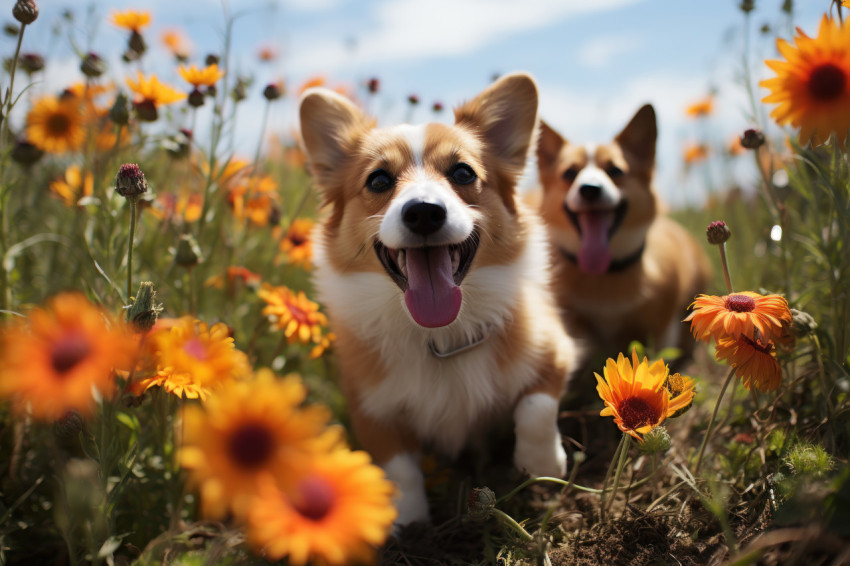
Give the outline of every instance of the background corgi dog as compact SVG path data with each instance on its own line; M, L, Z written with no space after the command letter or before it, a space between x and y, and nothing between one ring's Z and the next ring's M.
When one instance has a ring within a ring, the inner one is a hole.
M529 75L507 75L455 111L455 123L379 128L353 104L333 91L320 88L305 91L300 104L301 135L313 175L330 211L316 233L315 282L334 329L343 390L349 402L354 435L400 489L398 525L428 518L428 508L418 458L421 447L431 447L451 457L498 419L512 415L515 423L515 465L531 475L564 475L566 458L557 424L558 404L575 347L563 329L550 287L549 251L543 226L516 200L515 187L531 146L537 115L537 88Z
M598 358L616 357L633 339L657 350L670 346L678 347L686 354L691 352L694 341L690 338L687 325L681 322L695 295L704 290L710 279L710 264L704 250L678 223L659 213L659 203L652 187L657 129L653 106L644 105L609 145L571 144L548 125L542 123L537 149L539 176L543 191L540 211L548 227L554 255L556 294L567 323L578 335L586 338Z

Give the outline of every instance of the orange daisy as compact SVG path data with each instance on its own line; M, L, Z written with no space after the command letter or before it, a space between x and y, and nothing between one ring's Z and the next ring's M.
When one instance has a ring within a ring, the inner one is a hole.
M141 29L151 24L151 15L149 11L143 11L128 10L121 12L113 12L112 17L112 22L115 26L129 30L138 34Z
M328 336L324 335L323 328L328 323L327 318L323 313L319 312L319 305L308 299L303 291L296 293L284 286L274 287L266 283L258 292L258 296L267 303L261 313L267 316L275 329L282 330L289 343L298 342L305 345L314 344L310 357L315 358L321 355L329 344Z
M230 380L245 376L251 371L245 354L236 349L228 327L221 322L211 326L187 316L176 320L159 320L148 335L146 349L150 358L156 364L155 375L136 381L131 388L138 394L154 386L160 386L166 391L180 397L206 400L212 388Z
M129 368L136 342L126 329L79 293L65 293L53 297L45 308L35 308L25 320L16 321L0 335L0 350L3 362L0 366L0 396L13 398L15 411L23 412L29 409L34 417L41 420L55 420L72 410L84 416L91 415L95 402L92 392L95 388L101 396L110 397L113 393L115 368Z
M84 116L80 102L76 97L60 98L52 96L46 96L36 101L27 116L26 134L29 141L44 151L52 153L60 153L80 149L85 141Z
M194 64L188 67L181 65L178 70L183 79L192 85L196 89L201 86L213 86L217 81L223 77L225 73L223 70L219 70L218 65L214 63L199 70Z
M267 475L278 481L286 479L310 451L324 449L338 441L338 430L325 428L331 415L323 406L299 407L306 397L306 390L300 379L294 375L279 380L268 370L260 370L253 379L229 382L212 394L203 406L187 405L182 413L183 445L178 456L180 464L189 471L189 483L199 489L202 513L208 517L221 518L230 510L238 517L244 517L249 509L260 477Z
M724 296L699 295L691 306L693 310L683 321L691 323L691 330L695 338L707 341L711 336L716 340L725 337L735 337L743 335L753 339L757 330L767 341L781 333L783 324L790 324L791 314L786 300L778 295L761 295L748 290Z
M167 29L161 33L160 38L162 42L177 59L187 59L191 51L191 44L179 30L175 29Z
M66 170L63 179L58 179L50 183L50 190L60 198L66 206L71 207L77 206L82 198L93 196L93 186L94 182L92 173L87 171L84 177L78 165L71 165Z
M126 84L135 94L134 105L140 119L147 121L155 121L158 115L157 110L159 106L174 103L185 99L187 95L166 84L160 82L156 76L152 74L148 79L139 71L135 80L126 77Z
M782 39L777 39L777 47L784 60L767 60L766 65L776 72L776 77L761 81L759 85L770 90L771 94L764 98L762 102L779 104L770 114L780 125L788 124L800 130L799 139L801 144L811 143L816 146L825 143L832 133L836 133L836 142L842 150L850 125L850 26L842 25L824 14L816 38L811 38L798 28L794 46Z
M698 118L710 115L713 111L714 104L712 95L707 97L688 106L685 111L688 116Z
M150 210L151 214L157 218L177 224L184 223L193 223L199 219L202 211L203 200L203 196L197 193L193 193L177 195L173 193L159 193Z
M224 289L226 284L229 293L232 294L235 288L236 283L240 281L245 284L251 287L255 287L261 282L261 275L253 272L242 266L229 266L224 273L211 277L205 282L205 286L211 286L217 289Z
M749 390L754 387L760 391L772 391L777 389L781 382L781 368L775 356L775 349L771 342L758 339L754 340L740 334L737 338L725 337L717 341L715 355L718 360L724 360L735 369L735 373L742 381L745 388Z
M605 404L605 408L600 412L600 416L613 416L620 430L642 442L641 435L645 434L680 410L686 408L692 401L694 394L694 386L692 381L687 381L679 394L672 398L665 386L670 372L663 360L658 360L650 365L646 357L638 364L637 350L633 350L631 362L620 353L616 362L609 358L603 371L605 377L595 374L597 381L597 391Z
M683 158L686 165L691 165L706 160L708 156L708 147L704 144L691 144L686 146L683 153Z
M227 197L228 204L232 207L234 216L240 220L249 220L254 226L265 226L279 218L279 208L277 204L278 193L277 191L278 185L270 176L266 175L261 177L240 177L233 182Z
M310 237L315 224L314 220L307 218L298 218L293 220L287 232L285 237L281 240L279 248L286 256L288 263L299 266L305 269L310 269L312 260L312 242Z
M361 564L374 563L374 550L386 540L397 514L392 502L395 487L386 478L383 471L371 463L369 455L361 451L351 451L346 448L338 448L328 453L312 454L300 462L298 477L281 487L267 477L260 480L257 496L252 502L249 514L247 536L252 545L262 552L265 557L276 560L286 557L288 565L301 566L313 562L332 565Z

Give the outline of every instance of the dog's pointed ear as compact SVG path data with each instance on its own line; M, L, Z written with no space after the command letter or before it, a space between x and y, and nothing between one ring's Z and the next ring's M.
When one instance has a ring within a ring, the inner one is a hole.
M626 151L637 159L649 164L653 163L655 158L657 134L657 125L656 114L651 104L644 104L637 112L628 124L615 138L618 144Z
M567 143L567 142L561 135L541 119L539 122L539 131L536 145L538 165L540 169L551 167L555 162L561 150Z
M505 172L515 177L521 174L525 166L537 119L538 93L534 80L528 74L516 73L501 77L476 97L455 110L455 123L459 126L468 127L480 135L494 158Z
M345 97L329 89L318 87L309 89L301 97L299 111L301 141L306 154L308 163L318 186L328 201L335 200L335 192L342 189L342 166L363 133L374 126L374 120L368 117L356 106Z

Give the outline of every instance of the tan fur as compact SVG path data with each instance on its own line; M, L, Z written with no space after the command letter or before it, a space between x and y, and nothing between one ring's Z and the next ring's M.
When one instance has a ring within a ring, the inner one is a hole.
M596 275L583 272L573 260L567 258L561 250L574 254L582 237L564 209L571 183L562 176L570 168L580 169L587 165L587 152L584 146L569 143L546 124L542 124L538 148L539 177L543 190L538 200L554 246L555 288L558 302L570 327L589 342L597 358L616 357L634 339L656 349L667 346L678 346L686 355L694 347L685 324L681 324L681 332L673 344L667 342L669 329L685 316L687 307L696 295L704 290L710 279L710 264L703 250L684 228L660 212L659 202L651 185L655 153L655 117L651 107L647 106L639 111L627 127L609 144L595 147L594 164L606 171L612 164L624 172L614 183L629 204L622 223L609 239L611 254L615 260L628 256L638 248L641 231L646 230L645 247L641 259L623 270Z

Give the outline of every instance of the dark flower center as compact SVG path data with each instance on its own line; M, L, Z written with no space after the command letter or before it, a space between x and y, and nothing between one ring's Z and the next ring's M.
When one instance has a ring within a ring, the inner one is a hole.
M62 377L74 367L88 356L91 351L91 345L85 336L79 333L71 333L54 343L51 349L51 363L55 371Z
M296 234L291 234L289 237L290 242L292 243L294 247L298 247L304 244L307 240L306 238L300 235Z
M296 494L294 498L293 506L298 513L304 517L314 521L318 521L325 517L333 507L335 496L332 488L327 481L320 477L307 477L299 483L296 489Z
M229 439L227 448L230 458L240 467L251 472L264 465L272 454L274 446L274 438L270 430L261 424L251 423L242 426L232 433Z
M753 298L746 295L740 295L734 294L726 297L725 302L725 308L730 311L742 313L745 312L752 312L755 308L755 301Z
M758 339L756 341L742 334L740 338L754 349L759 352L766 355L770 355L773 351L773 347L772 343L768 342L766 344L762 344L762 341Z
M808 88L809 92L814 99L823 102L830 102L843 94L847 85L847 77L844 71L837 66L829 63L814 68L811 74L808 83Z
M53 135L59 135L57 136L65 135L69 130L71 122L67 115L60 113L54 113L56 114L51 114L47 120L47 130Z
M641 427L654 425L659 421L660 417L659 411L644 399L636 397L630 397L622 400L618 408L618 412L623 423L626 428L631 430L635 430Z

